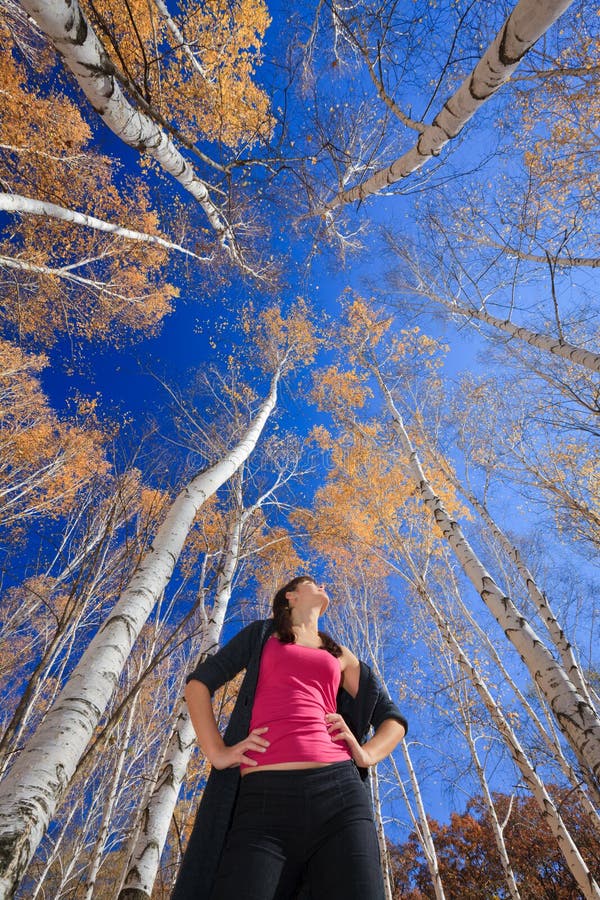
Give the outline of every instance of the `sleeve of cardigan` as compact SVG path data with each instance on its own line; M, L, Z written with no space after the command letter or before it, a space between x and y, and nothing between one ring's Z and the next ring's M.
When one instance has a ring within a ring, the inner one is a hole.
M200 662L186 678L186 684L191 680L198 680L205 684L212 695L217 689L230 680L241 671L247 667L261 622L257 621L245 627L226 644L213 655Z
M394 719L404 726L405 732L405 737L408 732L408 724L406 719L384 689L380 686L378 697L370 720L372 725L375 730L387 719Z

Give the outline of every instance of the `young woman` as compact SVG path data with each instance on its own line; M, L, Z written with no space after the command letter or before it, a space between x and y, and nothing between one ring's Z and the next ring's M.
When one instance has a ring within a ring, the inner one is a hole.
M369 667L318 629L318 620L329 604L325 590L308 576L298 576L278 591L273 601L273 618L252 623L189 675L185 696L200 746L213 766L173 893L173 900L286 900L300 896L320 900L384 900L377 840L369 795L364 782L368 768L387 756L406 734L406 720L378 684ZM219 733L212 709L211 694L243 668L247 670L224 739ZM365 741L371 725L376 732Z

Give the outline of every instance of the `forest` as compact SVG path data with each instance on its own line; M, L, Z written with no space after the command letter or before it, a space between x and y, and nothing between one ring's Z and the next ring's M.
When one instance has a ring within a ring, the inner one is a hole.
M2 710L0 736L0 900L169 900L209 768L195 740L183 693L187 673L244 625L268 614L275 590L301 572L325 582L331 601L323 627L370 666L409 721L408 736L369 776L387 900L600 900L600 453L600 223L600 11L582 0L300 0L0 0L0 530ZM219 722L227 722L240 684L236 678L217 697Z

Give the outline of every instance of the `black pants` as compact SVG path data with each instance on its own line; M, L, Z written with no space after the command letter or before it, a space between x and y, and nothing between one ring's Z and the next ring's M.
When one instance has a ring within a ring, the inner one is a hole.
M296 896L300 884L307 881L311 900L383 900L384 894L377 839L369 797L353 762L345 761L313 769L267 771L247 774L242 780L233 822L220 865L212 900L288 900Z

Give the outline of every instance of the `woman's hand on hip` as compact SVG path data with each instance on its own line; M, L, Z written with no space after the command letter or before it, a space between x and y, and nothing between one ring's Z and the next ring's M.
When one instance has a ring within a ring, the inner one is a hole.
M370 754L361 746L342 716L337 713L325 715L328 731L332 740L337 741L343 740L346 741L352 757L357 766L365 768L373 764Z
M258 765L258 761L245 755L249 751L264 753L271 742L260 736L268 731L268 727L254 728L245 739L234 745L230 746L225 745L214 754L210 761L213 767L220 770L239 766L241 764L252 766Z

